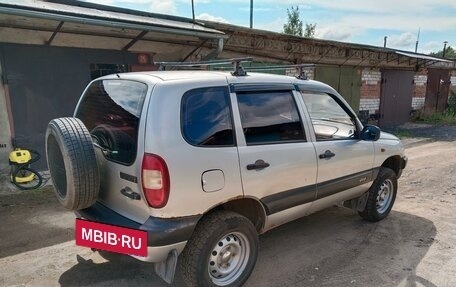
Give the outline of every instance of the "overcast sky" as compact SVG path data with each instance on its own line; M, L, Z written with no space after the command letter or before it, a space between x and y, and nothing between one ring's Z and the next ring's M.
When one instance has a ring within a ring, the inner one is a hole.
M388 47L414 51L418 31L421 27L420 42L418 52L427 53L443 49L443 41L448 41L452 47L456 47L456 0L358 0L254 0L254 28L281 32L287 17L286 8L299 5L301 17L304 22L317 23L316 34L317 38L382 46L384 36L388 36ZM250 0L195 0L195 13L197 18L245 26L249 25ZM151 12L182 16L191 18L191 0L86 0L91 2Z

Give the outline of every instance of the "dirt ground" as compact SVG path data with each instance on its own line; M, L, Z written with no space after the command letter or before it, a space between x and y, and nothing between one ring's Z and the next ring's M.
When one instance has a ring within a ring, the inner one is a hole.
M246 286L423 286L456 286L456 127L417 127L412 125L396 131L408 137L404 139L410 163L399 181L399 192L393 211L387 219L375 224L364 222L355 212L339 207L334 207L277 228L260 237L260 252L256 267ZM99 254L74 245L74 215L59 206L50 187L31 192L11 191L4 182L0 192L0 286L168 286L155 275L151 265L137 261L126 256L111 255L108 261ZM173 286L182 286L182 278L178 273Z

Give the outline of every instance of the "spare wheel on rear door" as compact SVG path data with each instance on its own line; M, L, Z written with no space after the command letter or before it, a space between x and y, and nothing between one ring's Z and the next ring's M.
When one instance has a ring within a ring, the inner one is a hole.
M66 208L72 210L77 210L87 208L95 203L98 196L100 183L99 174L93 142L90 134L86 127L79 119L70 117L53 119L48 125L46 133L46 155L47 161L54 187L55 193L60 203Z

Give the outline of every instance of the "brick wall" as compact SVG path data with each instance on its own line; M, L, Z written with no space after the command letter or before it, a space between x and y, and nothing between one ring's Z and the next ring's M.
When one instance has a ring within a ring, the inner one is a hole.
M379 108L380 104L380 95L381 77L381 73L378 69L364 68L361 75L360 100L360 111L364 110L368 110L370 115L378 113Z
M420 70L415 74L414 79L413 97L420 97L424 98L426 94L427 78L427 70Z
M427 85L427 71L426 69L422 69L417 72L416 73L414 77L413 95L412 102L412 109L414 110L418 110L423 108L424 106L426 93Z
M379 98L377 99L360 99L360 111L363 110L368 110L369 112L369 114L374 114L378 113L379 108L380 104L380 100Z
M374 69L366 68L362 70L361 78L360 97L362 99L380 99L381 72L377 69Z
M368 85L374 85L378 84L381 80L381 72L377 69L366 68L362 70L362 73L361 78L362 82Z
M413 97L412 100L412 109L414 110L418 110L423 108L424 107L425 99L424 97Z
M453 70L451 73L451 79L450 90L456 93L456 70Z

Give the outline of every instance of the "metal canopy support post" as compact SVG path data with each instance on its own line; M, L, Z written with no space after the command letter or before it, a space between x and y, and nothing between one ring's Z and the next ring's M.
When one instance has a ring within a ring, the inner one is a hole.
M389 63L397 60L398 61L400 57L398 54L396 59L396 57L393 56L397 54L393 54L393 55L390 59L389 57L390 53L387 53L387 63Z
M346 64L354 55L354 53L350 53L352 54L348 57L347 58L341 65L342 66Z
M223 50L224 46L224 39L221 38L217 40L217 46L213 51L206 55L203 59L205 61L209 61L218 57Z
M141 32L133 39L126 45L122 48L123 51L127 51L130 48L137 42L143 38L149 31L144 30Z
M184 62L191 56L199 49L209 40L207 39L206 39L203 41L188 54L183 58L182 62Z
M56 28L51 36L47 42L46 40L46 45L51 45L52 42L57 34L61 29L64 23L64 21L61 21Z
M408 57L405 58L407 59L400 61L399 60L401 58L398 58L398 66L399 65L407 62L407 60L408 62L410 58Z
M432 65L440 61L426 61L426 62L423 66L423 67L427 67Z

